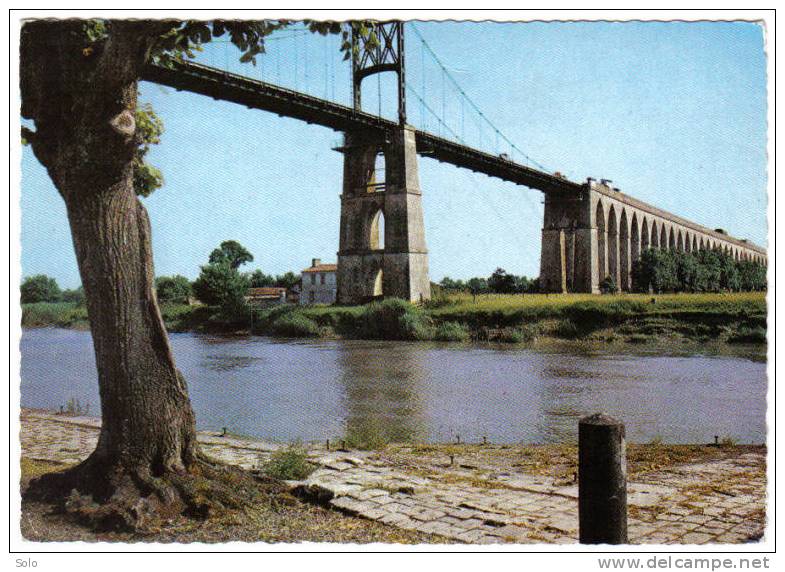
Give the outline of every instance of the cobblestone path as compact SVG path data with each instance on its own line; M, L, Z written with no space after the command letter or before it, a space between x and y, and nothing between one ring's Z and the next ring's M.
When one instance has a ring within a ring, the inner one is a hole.
M321 502L343 511L397 527L442 535L446 538L469 543L576 543L578 534L577 485L513 470L478 476L477 466L420 461L403 468L374 452L335 452L316 445L308 447L311 458L319 467L306 481L290 483L294 493L313 501ZM765 523L765 458L762 452L747 452L730 459L681 465L644 473L628 483L629 539L633 544L679 544L742 543L761 538ZM71 464L80 461L94 449L100 422L92 418L67 417L35 411L23 411L21 427L22 452L25 457ZM281 445L200 432L199 440L207 454L246 468L258 467Z

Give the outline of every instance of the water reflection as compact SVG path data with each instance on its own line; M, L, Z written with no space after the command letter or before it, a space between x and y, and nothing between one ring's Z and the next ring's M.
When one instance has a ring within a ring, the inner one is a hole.
M424 436L423 404L421 399L427 379L422 350L415 344L399 344L394 352L385 351L384 342L371 343L360 343L349 346L337 346L337 363L341 372L340 385L343 390L342 404L344 410L346 438L349 443L362 446L371 446L388 442L420 441Z

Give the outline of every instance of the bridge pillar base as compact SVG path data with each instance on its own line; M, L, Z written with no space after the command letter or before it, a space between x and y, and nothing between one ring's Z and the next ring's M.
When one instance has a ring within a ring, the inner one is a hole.
M341 208L340 248L338 253L337 298L339 304L360 304L376 298L395 297L414 302L426 301L431 298L427 250L425 242L421 194L419 182L414 128L403 127L381 139L361 133L347 133L344 149L344 178ZM381 154L384 159L384 182L376 171L377 158ZM382 237L380 220L384 220Z

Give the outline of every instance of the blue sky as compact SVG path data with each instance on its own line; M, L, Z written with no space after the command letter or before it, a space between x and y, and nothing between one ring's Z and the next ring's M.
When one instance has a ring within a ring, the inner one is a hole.
M752 23L419 23L415 26L471 100L531 159L572 179L609 178L626 193L709 227L724 227L735 236L766 246L766 67L762 28ZM338 245L342 156L331 149L340 142L340 133L255 110L142 82L140 101L152 103L167 128L160 145L150 152L150 161L163 171L167 184L145 200L152 221L156 273L196 277L209 252L224 239L238 239L256 258L247 268L273 273L302 269L315 257L334 262ZM543 198L539 192L422 158L420 172L432 280L490 274L498 265L517 274L538 275ZM239 66L225 44L210 45L201 56L202 61L348 103L349 65L341 63L335 39L286 30L269 44L257 67ZM22 150L22 273L53 275L64 288L80 283L64 207L46 173L27 147ZM450 130L490 152L510 152L487 125L480 143L480 121L458 97L410 27L406 30L409 121L447 135ZM364 109L393 115L392 98L376 93L394 94L393 76L366 79L363 90ZM446 122L441 126L413 94L415 90Z

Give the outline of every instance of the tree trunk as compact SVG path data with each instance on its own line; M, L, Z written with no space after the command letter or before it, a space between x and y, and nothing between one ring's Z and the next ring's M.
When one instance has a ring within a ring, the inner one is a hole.
M96 450L83 463L64 473L48 475L30 484L30 497L66 501L66 507L102 526L142 529L153 517L184 511L205 514L212 506L234 504L238 483L225 484L218 477L226 472L199 454L193 414L184 377L177 371L155 295L149 219L133 188L133 160L136 147L134 112L136 108L138 72L151 46L137 23L115 23L109 40L99 46L100 53L86 52L80 40L82 22L40 22L25 25L22 36L22 113L35 121L36 131L28 133L35 154L47 170L66 204L76 255L86 297L98 373L102 425Z

